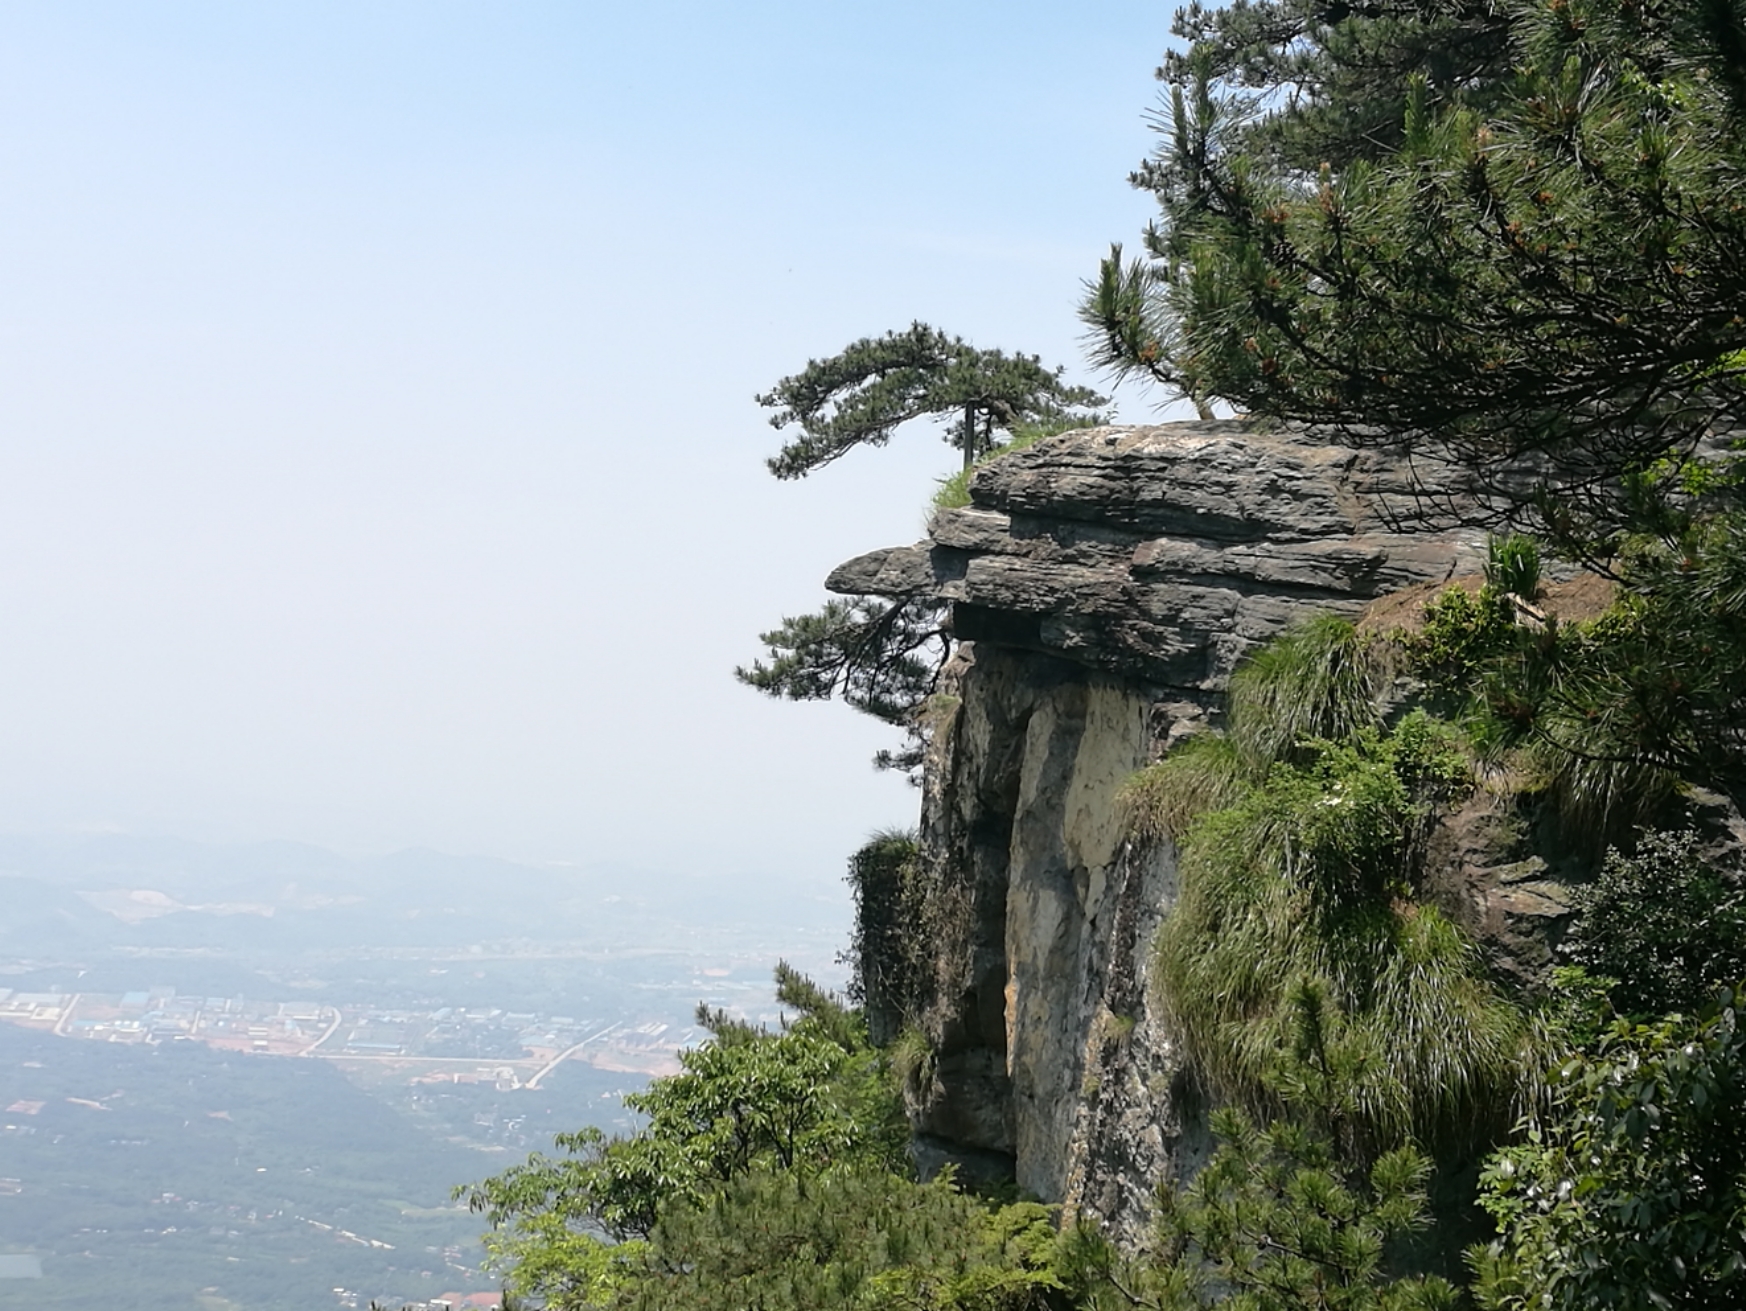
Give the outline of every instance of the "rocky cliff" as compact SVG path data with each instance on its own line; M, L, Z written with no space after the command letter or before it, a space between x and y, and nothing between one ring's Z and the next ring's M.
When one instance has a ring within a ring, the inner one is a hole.
M1397 461L1320 442L1302 431L1264 432L1239 422L1200 422L1072 433L996 459L972 477L970 507L939 512L924 543L874 552L839 567L827 582L832 591L949 601L958 647L930 713L934 729L924 783L921 875L939 912L928 925L933 974L920 1022L934 1059L911 1109L924 1147L978 1165L1009 1163L1024 1190L1099 1216L1121 1233L1137 1234L1156 1181L1192 1170L1208 1150L1202 1112L1170 1033L1148 1001L1149 942L1175 896L1174 858L1167 847L1140 851L1122 843L1116 794L1124 780L1182 735L1218 716L1225 682L1242 655L1298 619L1327 612L1355 615L1382 594L1479 571L1484 534L1459 527L1460 489L1425 485Z

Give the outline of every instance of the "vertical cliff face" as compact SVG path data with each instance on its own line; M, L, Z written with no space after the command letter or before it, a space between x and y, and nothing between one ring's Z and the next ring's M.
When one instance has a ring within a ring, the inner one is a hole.
M1149 749L1148 700L1119 680L1046 656L981 644L961 656L947 675L959 698L952 723L936 733L921 826L924 858L935 886L971 888L977 913L965 919L968 941L940 946L968 969L941 989L927 1024L940 1057L935 1094L919 1108L918 1127L936 1138L1014 1155L1019 1185L1043 1197L1063 1197L1068 1166L1062 1147L1073 1135L1081 1101L1081 1056L1107 975L1119 851L1116 796L1122 781L1145 763Z
M927 1025L941 1057L932 1097L918 1106L917 1128L944 1144L1009 1153L1021 1188L1122 1223L1141 1218L1156 1180L1201 1161L1206 1139L1171 1036L1148 1004L1149 945L1159 922L1175 900L1174 861L1169 849L1136 850L1123 843L1116 805L1120 786L1153 752L1150 699L1123 681L1044 656L980 644L960 657L948 674L960 697L953 726L936 736L922 824L924 858L941 886L974 885L979 906L973 942L938 944L949 960L974 962L956 990L943 989Z
M1327 612L1354 614L1382 593L1478 570L1484 539L1433 513L1461 502L1453 487L1430 497L1399 466L1294 432L1260 433L1241 423L1197 423L1073 433L991 462L971 480L972 506L939 513L926 543L874 553L838 568L827 584L837 592L945 598L961 645L944 677L924 784L922 878L941 914L929 919L934 977L917 1023L935 1052L931 1079L914 1100L915 1126L928 1149L984 1164L1010 1159L1020 1187L1136 1235L1157 1181L1194 1169L1207 1152L1203 1114L1149 986L1150 940L1176 896L1173 853L1124 845L1117 802L1121 783L1182 734L1218 717L1225 680L1243 654L1296 620Z

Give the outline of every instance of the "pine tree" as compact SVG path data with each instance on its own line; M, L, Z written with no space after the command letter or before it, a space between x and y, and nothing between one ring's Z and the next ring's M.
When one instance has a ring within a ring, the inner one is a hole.
M766 463L776 477L786 479L802 477L860 445L885 445L898 427L921 417L947 420L946 440L961 451L966 470L1018 425L1077 417L1089 425L1098 421L1095 409L1107 400L1090 389L1062 382L1063 368L1046 369L1038 357L980 349L918 321L908 329L856 341L833 357L810 361L802 372L783 379L756 400L774 411L769 423L779 430L796 424L801 432Z
M1166 145L1135 178L1161 202L1142 260L1106 259L1083 307L1102 364L1261 416L1311 423L1357 446L1382 445L1464 469L1493 517L1534 526L1556 551L1624 581L1628 595L1601 630L1559 631L1486 674L1499 741L1545 746L1592 780L1650 767L1734 790L1746 784L1746 470L1738 438L1746 423L1746 13L1739 0L1534 0L1496 10L1237 6L1221 16L1187 10L1181 28L1195 43L1164 69L1172 97ZM1437 58L1430 37L1469 53Z
M1161 202L1142 260L1106 259L1085 307L1102 363L1260 414L1326 425L1358 444L1389 443L1460 461L1510 505L1539 497L1547 528L1605 539L1633 510L1619 479L1650 476L1666 456L1684 462L1713 430L1746 424L1746 19L1737 0L1545 0L1524 6L1322 8L1240 5L1216 15L1187 10L1179 27L1195 44L1162 70L1172 94L1165 146L1134 178Z
M800 432L766 463L776 478L799 479L860 446L883 446L899 427L919 418L942 421L947 442L960 450L965 471L1001 447L1002 439L1105 422L1096 410L1107 398L1062 381L1063 368L1047 369L1036 356L981 349L918 321L908 329L856 341L834 356L814 361L755 399L774 411L769 423L779 430L797 426ZM876 755L876 766L913 771L921 764L922 739L916 718L952 649L945 605L929 595L916 594L890 601L864 595L829 601L816 613L784 618L780 627L759 635L767 655L735 670L736 679L769 695L798 701L840 698L848 705L909 731L904 747Z

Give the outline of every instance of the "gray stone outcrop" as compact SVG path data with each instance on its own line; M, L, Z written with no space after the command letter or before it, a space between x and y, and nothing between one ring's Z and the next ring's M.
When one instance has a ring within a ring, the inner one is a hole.
M938 512L924 543L872 552L838 567L826 584L833 592L946 600L960 647L946 675L924 781L921 843L929 884L954 900L953 931L941 940L931 1010L919 1019L936 1053L931 1087L911 1108L929 1149L1010 1156L1021 1188L1098 1216L1131 1240L1139 1235L1156 1181L1195 1169L1207 1151L1206 1133L1171 1034L1146 1002L1151 936L1175 898L1174 858L1168 850L1134 851L1120 840L1119 785L1181 733L1218 714L1222 689L1241 656L1298 619L1329 612L1355 614L1378 595L1479 569L1484 534L1458 526L1459 488L1422 484L1402 462L1325 443L1302 431L1264 432L1241 422L1199 422L1069 433L991 462L972 476L970 507Z
M926 542L869 553L836 568L825 584L834 592L936 596L951 602L958 638L1051 654L1159 689L1216 693L1242 655L1300 617L1327 612L1357 613L1370 599L1412 584L1477 571L1484 554L1484 533L1457 525L1455 513L1470 504L1457 486L1422 485L1397 459L1323 443L1300 431L1261 432L1239 422L1210 421L1132 428L1100 428L1065 435L1000 458L973 475L969 508L937 511Z

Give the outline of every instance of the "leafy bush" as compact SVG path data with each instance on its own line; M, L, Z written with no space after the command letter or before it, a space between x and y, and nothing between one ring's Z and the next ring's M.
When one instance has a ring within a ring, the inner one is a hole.
M609 1139L593 1128L558 1137L561 1158L537 1154L491 1178L457 1191L493 1226L485 1242L495 1267L506 1271L511 1291L544 1298L555 1306L593 1306L627 1285L663 1217L675 1206L706 1206L737 1181L757 1172L813 1176L847 1169L907 1173L907 1125L885 1061L867 1043L857 1014L784 963L777 970L778 998L799 1012L795 1022L775 1034L699 1010L716 1031L710 1041L680 1053L681 1070L624 1099L648 1121L635 1135Z
M1429 704L1460 719L1476 755L1492 762L1508 762L1520 791L1537 796L1552 836L1562 847L1591 858L1656 816L1673 795L1680 780L1663 762L1633 749L1616 749L1599 735L1595 696L1584 685L1602 650L1613 648L1621 631L1633 627L1627 602L1595 621L1533 630L1517 624L1514 604L1503 587L1489 583L1476 593L1449 587L1425 608L1423 629L1403 643L1414 673L1427 684Z
M1407 651L1416 671L1451 708L1466 705L1478 691L1477 675L1499 657L1518 648L1522 635L1517 626L1514 606L1502 590L1489 584L1474 594L1459 586L1448 587L1423 608L1423 628L1407 641Z
M952 1188L949 1178L922 1185L880 1171L856 1170L815 1176L758 1172L739 1178L705 1201L668 1206L639 1260L638 1275L602 1305L629 1311L824 1311L885 1307L932 1311L1044 1311L1060 1286L1050 1269L1056 1238L1052 1214L1034 1202L993 1210Z
M1574 1058L1559 1073L1549 1114L1525 1126L1527 1141L1495 1154L1482 1176L1482 1204L1498 1224L1499 1240L1470 1254L1477 1276L1478 1302L1489 1311L1594 1311L1649 1307L1678 1311L1741 1306L1746 1298L1746 999L1738 988L1724 990L1698 1021L1674 1017L1649 1026L1616 1021L1591 1055Z
M1607 612L1588 623L1550 624L1538 632L1514 625L1510 599L1490 584L1474 598L1451 588L1427 608L1425 630L1407 643L1417 673L1429 683L1443 708L1472 713L1471 735L1490 755L1522 747L1567 796L1567 836L1594 834L1611 825L1602 843L1647 820L1678 778L1728 790L1746 783L1746 740L1737 729L1746 716L1746 513L1685 518L1610 543L1625 590Z
M1675 1010L1696 1011L1715 995L1717 988L1746 977L1746 898L1700 858L1698 835L1689 832L1645 833L1631 856L1611 849L1594 884L1574 890L1571 899L1578 916L1564 945L1565 954L1591 976L1608 981L1611 1004L1620 1014L1654 1018Z

